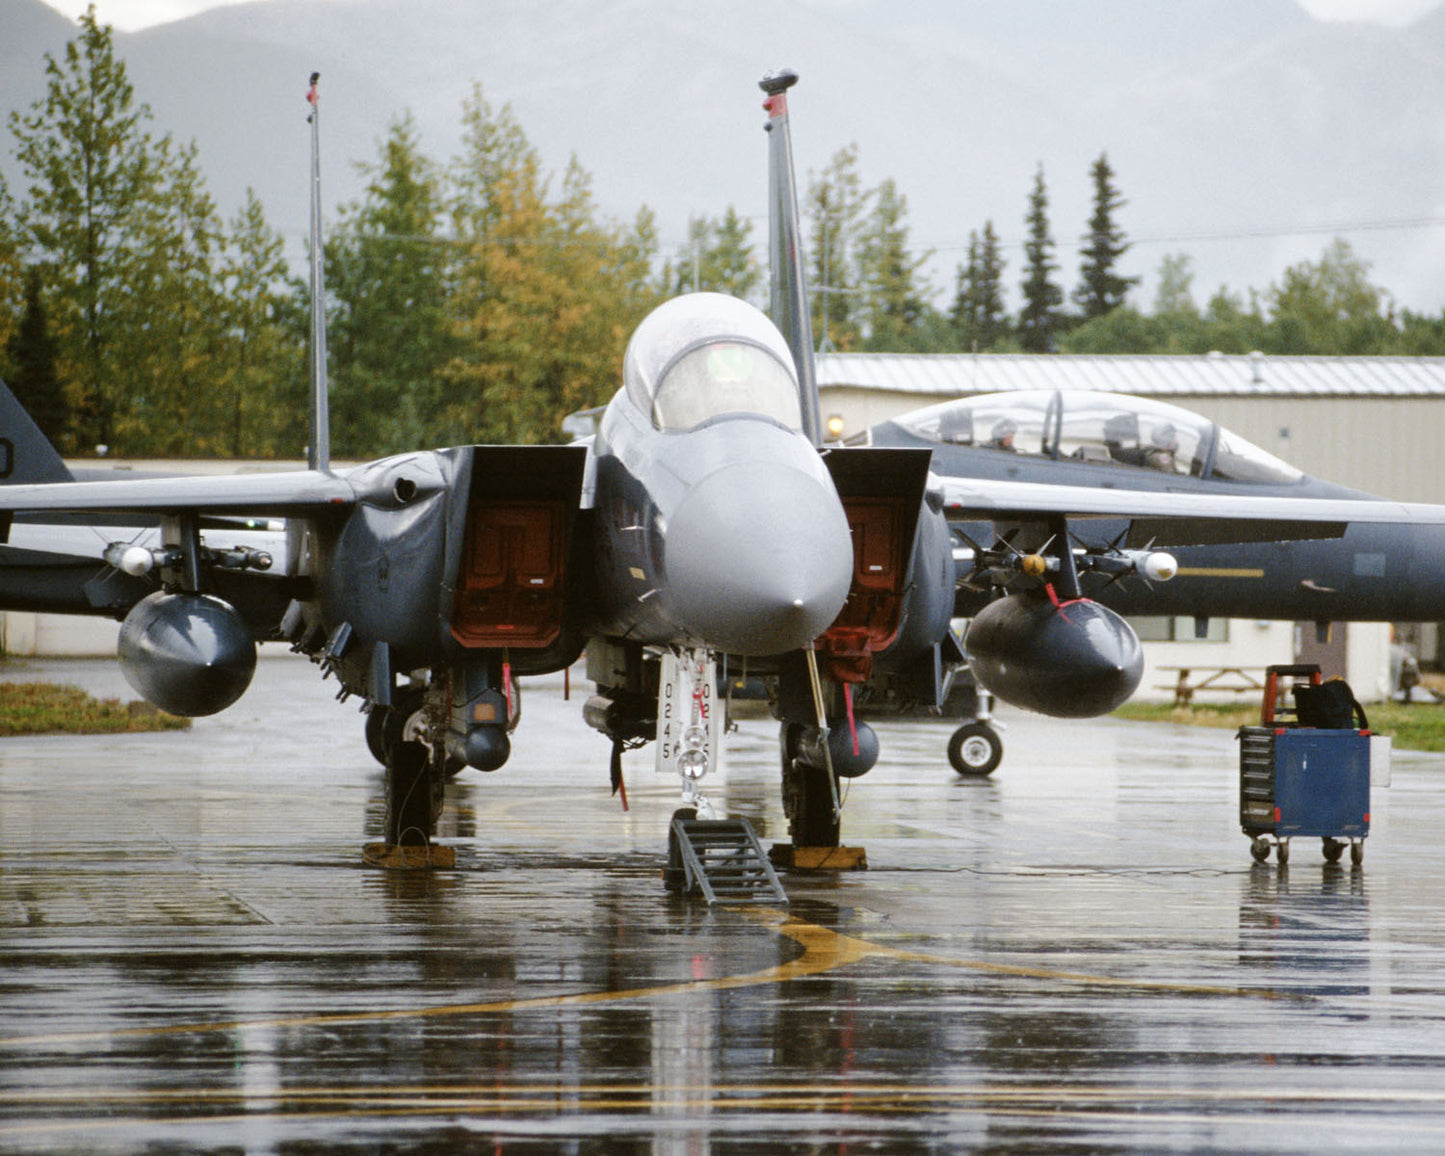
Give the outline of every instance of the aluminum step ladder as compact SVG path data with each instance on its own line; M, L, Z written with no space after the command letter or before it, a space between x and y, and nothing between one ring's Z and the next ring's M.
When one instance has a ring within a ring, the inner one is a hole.
M672 833L686 873L685 893L701 893L710 905L742 901L787 904L788 900L777 874L747 819L706 820L673 818Z

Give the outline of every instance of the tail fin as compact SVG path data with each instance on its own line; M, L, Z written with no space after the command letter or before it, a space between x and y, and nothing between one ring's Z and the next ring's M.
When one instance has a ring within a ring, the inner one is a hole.
M321 199L319 145L319 72L312 72L306 98L312 109L307 119L311 126L311 180L310 235L311 254L310 291L312 316L311 403L311 436L308 451L308 467L314 470L329 471L329 415L323 261L321 229Z
M786 69L766 75L759 84L767 96L763 106L769 112L769 223L771 282L770 313L790 346L798 372L804 429L815 445L822 445L821 406L816 383L810 310L799 224L799 213L792 154L786 91L798 81L796 72Z
M0 484L67 482L75 479L47 438L6 385L0 380Z

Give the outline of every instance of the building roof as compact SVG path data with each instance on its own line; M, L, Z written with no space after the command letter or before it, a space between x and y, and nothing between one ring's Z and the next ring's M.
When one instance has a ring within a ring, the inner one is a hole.
M1445 397L1445 357L1340 357L1207 354L1203 356L1173 355L907 354L827 353L817 356L817 380L820 388L852 387L923 397L949 397L967 394L1043 388L1082 389L1152 396Z

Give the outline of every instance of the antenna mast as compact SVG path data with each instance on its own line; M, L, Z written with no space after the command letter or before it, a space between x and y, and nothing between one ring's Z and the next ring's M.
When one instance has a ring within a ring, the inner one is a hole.
M321 198L319 144L319 72L312 72L306 99L311 108L308 118L311 128L310 279L311 325L311 437L308 449L308 467L314 470L329 471L329 418L326 333L321 226Z

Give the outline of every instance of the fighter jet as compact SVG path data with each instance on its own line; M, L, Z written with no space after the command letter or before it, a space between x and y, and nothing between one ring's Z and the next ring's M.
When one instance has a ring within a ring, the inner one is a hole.
M1176 518L1159 521L1096 518L1071 522L1068 540L1083 590L1118 614L1313 620L1322 631L1333 621L1434 621L1445 615L1445 531L1402 510L1395 522L1351 522L1325 534L1263 522L1254 533ZM1177 495L1221 495L1382 503L1383 509L1401 509L1370 494L1310 477L1236 433L1186 409L1154 399L1102 391L1042 389L972 395L924 407L871 427L859 445L931 448L934 473L962 488L979 479L1155 493L1171 504ZM990 523L957 523L952 527L961 575L954 613L970 619L984 611L1007 583L1018 542L998 539ZM984 719L962 727L949 747L956 769L965 775L996 767L1002 746ZM972 645L982 656L985 685L992 674L986 626ZM1128 543L1151 547L1141 554Z
M623 386L606 410L593 447L464 446L398 455L342 471L329 466L323 353L317 357L311 469L259 476L73 481L31 436L17 439L36 468L0 493L4 529L16 518L160 523L158 545L117 539L104 550L104 563L68 549L56 530L43 550L6 545L0 555L0 606L113 615L122 620L118 661L132 687L163 710L195 717L226 709L243 694L255 671L257 641L288 641L363 702L388 767L386 839L393 844L430 840L448 773L464 765L488 772L505 764L518 711L518 679L569 667L586 648L597 686L585 717L613 740L615 780L622 749L653 737L688 789L716 762L717 728L711 701L717 655L779 678L797 776L865 771L877 753L864 723L828 744L839 673L898 676L916 662L934 684L957 652L947 646L954 570L941 517L930 535L918 533L928 455L917 451L867 451L834 470L817 450L817 396L779 330L759 309L721 294L692 294L664 303L636 329L622 365ZM285 558L222 542L207 528L230 516L285 520ZM812 787L798 815L819 811L836 841L836 790ZM313 301L321 301L318 184L313 180ZM773 173L796 236L796 200L790 171ZM913 564L920 540L932 544L927 575ZM318 103L309 93L314 166ZM318 307L312 348L326 348Z
M785 71L763 78L769 145L772 317L721 294L690 294L665 303L639 325L625 355L621 382L591 446L462 446L403 454L343 470L330 467L327 435L317 179L313 180L314 403L311 469L272 475L25 483L0 487L0 516L155 518L162 529L158 546L111 542L103 566L47 583L35 558L0 555L0 607L84 609L121 618L119 664L145 698L172 713L200 716L230 707L252 681L258 640L281 640L310 657L370 714L387 764L387 843L429 844L449 774L462 766L493 772L508 760L521 678L568 668L585 650L596 690L583 713L612 743L615 788L625 748L656 739L659 762L680 774L684 800L704 806L696 785L717 761L718 715L713 699L719 657L768 678L781 731L783 795L795 846L836 846L840 838L839 777L865 773L879 758L878 742L854 705L938 706L962 653L950 629L957 574L947 519L994 522L1005 545L985 552L997 598L975 616L970 641L975 669L1004 698L1056 714L1105 713L1132 692L1139 675L1138 639L1116 613L1081 595L1081 570L1166 572L1166 560L1134 539L1162 517L1246 537L1337 534L1353 520L1445 524L1445 509L1348 502L1153 494L969 478L929 485L927 448L822 449L786 97L797 76ZM213 518L284 519L287 540L282 564L204 533ZM1131 520L1129 534L1076 555L1070 527L1089 516ZM312 87L313 158L318 127Z

